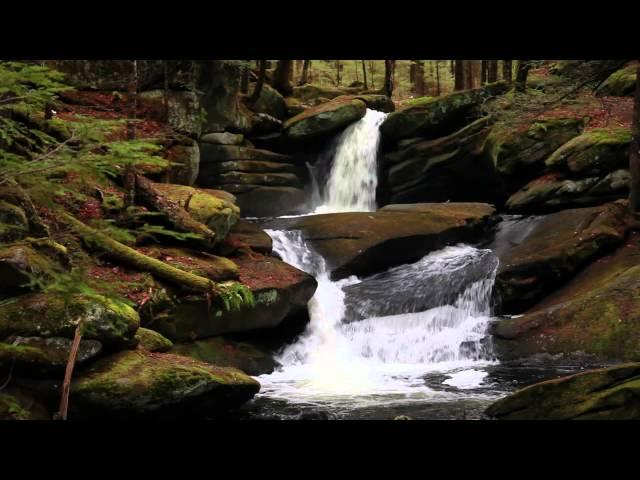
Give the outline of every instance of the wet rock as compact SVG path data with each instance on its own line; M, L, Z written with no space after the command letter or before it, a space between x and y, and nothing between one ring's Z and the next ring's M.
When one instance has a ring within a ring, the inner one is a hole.
M478 116L473 109L486 99L502 94L508 89L505 82L497 82L478 89L461 91L408 106L390 114L380 126L380 130L383 136L395 140L419 136L428 139L438 138L458 130Z
M214 298L212 302L205 297L198 295L176 298L174 303L163 310L153 309L155 316L151 324L153 329L175 342L180 342L237 332L277 327L286 317L306 308L307 303L313 295L317 286L316 280L311 276L273 257L265 257L255 253L250 256L231 257L238 267L240 282L250 287L255 297L255 306L245 307L239 311L225 311L219 299Z
M170 352L215 365L233 367L253 376L272 373L278 364L271 355L248 343L234 341L221 337L215 337L187 343L176 344Z
M637 234L632 234L628 241L612 253L590 264L567 283L519 317L502 319L491 326L490 331L494 336L494 346L501 359L507 360L539 354L565 354L579 352L597 357L606 361L615 360L640 360L640 267L637 262L640 257L640 239Z
M267 255L271 254L272 248L272 239L264 230L254 223L241 219L236 224L231 231L228 238L232 240L246 244L254 251Z
M450 244L478 239L490 224L494 208L488 204L474 203L458 203L389 205L376 212L369 213L359 212L325 214L308 216L293 220L286 228L292 230L301 230L305 240L327 260L332 278L337 279L353 275L369 275L400 264L413 262L430 252Z
M173 347L173 343L156 331L140 327L136 333L135 338L138 342L138 347L150 352L168 352Z
M495 418L507 420L635 420L640 419L640 364L633 363L583 372L578 374L534 384L494 403L486 411L487 415Z
M308 212L308 195L303 189L289 186L270 186L250 184L228 184L223 187L237 196L237 202L244 217L267 217L283 215L293 215Z
M100 360L84 371L71 384L70 415L79 411L82 415L93 412L123 417L144 414L159 416L199 416L209 413L215 413L239 406L252 398L260 389L259 383L237 369L219 367L177 355L147 352L142 350L120 352Z
M50 338L11 336L0 342L0 364L9 365L14 365L19 368L42 372L62 371L66 367L71 350L72 340L68 338L54 337ZM80 343L76 360L76 364L82 364L95 357L103 350L100 341L82 339Z
M625 201L617 201L603 206L565 210L545 216L521 243L500 255L500 265L496 281L496 290L502 301L502 308L505 313L519 313L573 275L588 262L623 243L628 229L628 209Z

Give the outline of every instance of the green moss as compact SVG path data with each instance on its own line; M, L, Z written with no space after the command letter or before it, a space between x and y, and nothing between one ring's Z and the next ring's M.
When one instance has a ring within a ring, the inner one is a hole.
M604 83L597 89L596 94L599 96L633 96L637 79L637 71L638 67L635 64L631 64L626 67L617 71L610 75Z
M143 328L139 328L135 336L139 343L138 344L139 347L150 352L167 352L173 347L173 343L168 339L156 331Z
M346 97L341 99L336 99L308 109L301 113L287 120L283 125L285 133L290 140L299 141L315 138L334 133L342 129L363 117L366 112L366 104L361 100Z

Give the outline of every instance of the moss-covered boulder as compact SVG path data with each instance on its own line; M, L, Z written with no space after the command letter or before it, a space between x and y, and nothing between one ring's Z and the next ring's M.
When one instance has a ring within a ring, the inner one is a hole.
M519 313L576 273L584 265L624 242L629 226L628 208L625 201L617 201L612 203L596 207L565 210L545 216L525 238L521 243L500 255L500 265L496 280L496 290L502 302L502 308L505 313Z
M294 87L292 97L301 101L307 103L314 99L322 97L327 99L331 99L347 94L346 90L328 86L322 86L310 84L303 85Z
M506 196L502 191L502 184L493 164L482 153L483 142L490 129L491 121L490 117L483 117L451 135L434 140L421 140L409 143L406 148L385 155L383 159L383 167L387 174L386 185L389 191L390 202L394 203L463 201L481 201L496 204L502 204Z
M544 174L545 160L562 145L581 133L583 126L583 120L574 118L555 118L531 122L515 127L508 123L497 123L487 138L485 145L485 151L494 164L499 173L508 179L512 191L516 190L529 181Z
M279 92L269 85L264 84L260 93L258 100L252 105L250 107L254 112L267 114L280 120L284 120L286 118L287 106L283 97Z
M221 337L214 337L187 343L176 344L170 353L173 353L216 365L233 367L253 376L272 373L277 365L272 355L248 343L234 341Z
M361 100L346 97L341 99L335 99L304 111L304 112L289 119L284 124L284 131L286 136L290 141L299 143L308 140L326 137L336 133L362 118L366 112L366 104Z
M237 221L240 215L240 209L230 201L223 199L215 192L210 192L206 189L195 188L187 186L159 183L152 184L162 195L186 208L192 217L198 221L206 225L216 233L216 241L219 242L225 238L231 228Z
M596 96L633 96L636 88L638 66L634 63L613 73L600 85L596 91Z
M370 94L364 95L346 95L334 98L336 101L341 100L348 99L346 98L357 99L363 101L368 109L370 109L388 113L395 111L395 105L393 101L387 95Z
M315 291L317 283L313 277L273 257L266 257L255 253L231 258L239 267L239 281L252 289L256 305L243 307L240 311L229 311L224 308L219 298L210 299L200 295L193 295L175 298L171 303L152 307L154 314L149 326L175 342L187 341L230 333L277 327L287 317L305 308Z
M494 347L502 359L520 358L540 353L557 354L568 354L579 352L597 356L600 360L640 360L640 266L637 261L640 256L640 239L637 234L632 234L629 240L614 252L590 264L567 283L520 316L501 320L492 325L491 331L494 335Z
M630 363L602 369L586 371L573 375L534 384L494 403L485 411L491 417L507 420L640 420L640 363Z
M33 371L41 371L48 372L64 370L70 355L72 340L68 338L55 337L49 338L11 336L0 342L0 364L11 365ZM80 343L76 360L76 364L82 364L99 355L103 348L99 341L82 339Z
M6 201L0 199L0 242L11 242L23 238L29 234L29 224L27 216L22 208Z
M374 213L360 212L337 213L307 216L290 221L284 228L291 230L301 230L303 238L327 260L332 278L337 279L353 275L369 275L400 264L413 262L430 252L450 244L478 239L492 222L492 216L495 210L491 205L479 203L426 203L422 204L388 205Z
M628 197L630 176L629 170L621 169L607 174L602 177L591 177L575 179L570 179L559 173L545 175L532 181L510 196L506 203L507 210L514 213L547 213L569 208L597 205Z
M79 412L83 415L95 412L105 413L111 416L125 416L145 414L160 416L199 416L216 413L239 406L252 398L260 389L259 383L239 370L215 366L177 355L147 352L142 350L120 352L95 362L89 369L84 371L72 382L70 401L70 417Z
M505 82L497 82L477 89L462 91L416 103L407 106L388 115L380 127L381 132L385 137L395 140L420 136L428 139L432 139L447 135L463 127L478 116L473 110L486 100L490 98L504 93L508 88Z
M22 391L12 387L8 387L0 391L0 421L5 420L51 420L51 416L44 406L29 395Z
M165 263L180 269L212 280L215 282L220 282L237 279L239 274L237 265L231 260L225 257L218 256L196 250L182 248L153 246L148 247L140 247L139 251L153 258L160 260Z
M18 291L30 281L32 277L44 277L53 272L61 270L59 266L48 257L40 253L28 245L14 245L4 247L0 246L0 293L0 299L3 295Z
M0 302L0 338L15 336L31 337L36 336L48 338L53 337L73 338L77 324L82 318L84 322L84 338L97 340L106 345L129 345L139 326L140 320L135 310L127 305L104 298L100 300L86 297L82 295L73 295L67 303L61 296L52 294L34 293L8 299Z
M167 352L173 347L173 343L168 339L156 331L140 327L136 333L135 338L138 342L138 348L151 352Z

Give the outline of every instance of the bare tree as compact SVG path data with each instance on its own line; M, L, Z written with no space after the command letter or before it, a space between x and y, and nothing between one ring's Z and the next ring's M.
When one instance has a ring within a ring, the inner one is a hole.
M266 75L267 64L267 60L259 60L259 70L258 77L254 91L251 96L249 100L249 104L255 104L259 98L263 88L264 82Z
M464 68L464 88L465 90L473 88L473 60L463 60Z
M454 60L450 60L450 74L452 78L455 78L455 62Z
M276 67L273 78L273 87L279 92L284 95L290 95L293 91L293 86L291 81L291 77L293 62L292 60L279 60Z
M375 61L370 59L369 64L369 68L371 84L371 88L375 88L375 78L374 76L376 72Z
M502 65L503 67L502 72L503 78L506 82L511 83L512 81L512 60L503 60L503 64Z
M240 89L241 93L246 94L248 94L249 86L249 82L250 70L248 65L243 65L245 66L242 66L241 78Z
M163 76L164 84L163 100L164 116L165 122L169 123L169 83L168 66L168 62L165 60L163 60L163 70L164 78Z
M365 60L362 60L363 79L364 87L366 89L368 89L367 74L366 64Z
M635 90L634 109L632 123L632 142L630 148L630 161L629 165L631 177L630 186L630 198L629 206L632 212L640 212L640 60L638 60L636 85Z
M531 67L530 60L519 60L517 66L515 84L515 90L519 92L526 92L526 84L528 73Z
M395 62L395 60L385 60L385 68L384 89L384 93L391 99L394 87Z
M492 83L497 82L498 78L498 65L497 60L488 60L487 63L487 81L488 83Z

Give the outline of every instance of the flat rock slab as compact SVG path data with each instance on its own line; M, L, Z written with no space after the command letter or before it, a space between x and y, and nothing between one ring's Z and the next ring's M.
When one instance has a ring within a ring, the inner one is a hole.
M640 419L640 363L631 363L608 368L588 371L561 378L538 383L521 390L492 404L486 411L489 416L500 419L511 420L625 420Z
M315 215L294 219L283 227L288 230L301 230L306 241L328 261L332 278L337 279L353 275L363 276L379 272L400 264L414 262L431 251L460 242L471 242L477 240L489 225L495 210L492 205L477 203L454 203L390 205L376 212L356 212Z
M501 253L500 258L500 265L496 281L497 292L502 301L503 313L520 313L572 276L587 263L624 242L629 226L627 201L617 201L597 207L564 210L547 216L537 224L530 234L518 245Z

